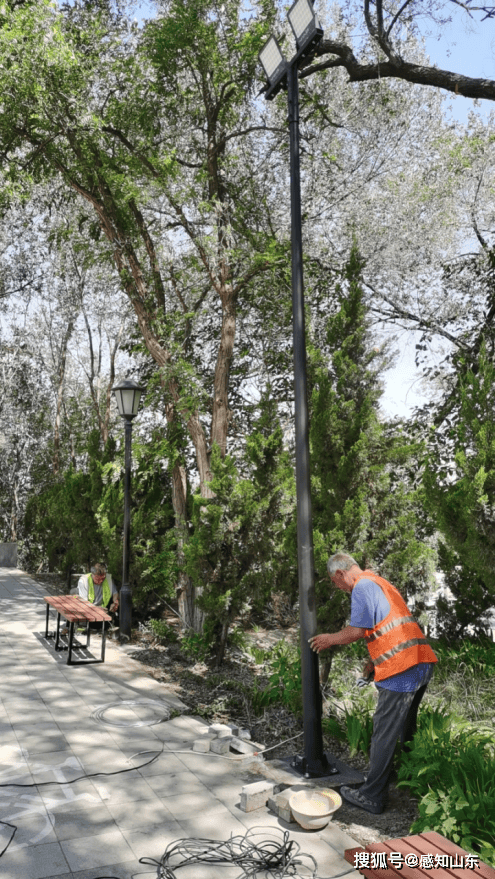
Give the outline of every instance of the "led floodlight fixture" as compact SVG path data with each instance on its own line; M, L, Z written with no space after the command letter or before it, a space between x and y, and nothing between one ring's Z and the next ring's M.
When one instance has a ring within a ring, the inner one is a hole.
M321 25L315 15L311 0L296 0L288 13L288 18L295 37L298 53L308 47L312 47L321 39L323 32Z
M271 36L259 54L259 58L269 82L272 86L286 72L287 62L275 37Z

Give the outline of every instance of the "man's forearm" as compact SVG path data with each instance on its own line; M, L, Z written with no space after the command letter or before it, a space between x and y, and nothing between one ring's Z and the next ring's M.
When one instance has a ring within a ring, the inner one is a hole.
M364 629L352 626L348 626L338 632L332 633L330 637L334 639L334 645L344 645L352 643L364 637Z
M352 626L348 626L338 632L332 634L328 633L312 637L309 641L311 647L316 653L334 646L339 646L349 644L361 638L365 637L366 629Z

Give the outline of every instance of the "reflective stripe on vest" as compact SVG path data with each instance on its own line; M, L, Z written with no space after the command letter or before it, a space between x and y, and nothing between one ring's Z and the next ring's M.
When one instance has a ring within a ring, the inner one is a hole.
M365 638L370 656L375 666L375 681L379 681L400 673L420 663L437 662L437 658L428 643L421 629L410 612L398 590L389 582L370 571L364 571L358 578L354 585L364 578L372 580L380 586L390 606L390 613L372 629L366 629Z
M378 629L374 629L370 635L365 638L366 642L369 642L375 639L396 627L403 624L410 622L415 623L416 621L411 615L397 618L384 626L380 626Z
M106 576L102 584L102 606L107 607L110 601L111 597L110 587ZM88 598L90 602L94 603L95 599L95 592L93 580L91 573L88 576Z

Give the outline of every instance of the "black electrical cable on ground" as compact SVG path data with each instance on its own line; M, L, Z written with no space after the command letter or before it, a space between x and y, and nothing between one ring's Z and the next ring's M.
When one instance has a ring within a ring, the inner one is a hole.
M260 842L254 842L253 835L267 834L267 827L250 829L243 836L232 836L226 841L206 839L181 839L168 845L160 861L150 858L141 858L139 863L157 866L157 879L179 879L177 871L182 867L194 864L215 865L233 865L241 868L246 879L254 879L262 870L274 879L296 878L301 876L298 867L305 867L305 877L310 869L311 879L316 879L317 862L310 854L300 854L300 847L297 842L289 840L289 833L282 830L282 842L266 838ZM312 863L311 867L304 864L302 858L306 859Z

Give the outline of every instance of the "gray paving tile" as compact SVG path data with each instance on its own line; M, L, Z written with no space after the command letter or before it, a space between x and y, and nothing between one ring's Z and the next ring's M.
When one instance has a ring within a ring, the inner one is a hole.
M94 778L93 783L102 800L106 803L111 804L122 802L133 803L142 800L152 800L157 798L147 781L136 773L136 776L131 778L129 774L100 779L101 778Z
M326 841L328 845L334 849L343 857L345 852L347 849L356 847L357 843L353 838L334 823L334 821L330 821L326 828L324 828L319 832L319 836Z
M50 712L42 702L42 707L37 706L34 710L29 704L21 708L8 708L8 716L11 723L15 726L19 724L48 723L54 723L54 718Z
M100 772L109 773L123 772L133 768L133 766L126 759L125 755L117 748L106 745L95 745L91 743L86 746L76 745L73 749L87 774L92 774Z
M54 781L61 782L65 781L70 782L84 774L83 768L79 760L73 755L71 751L63 750L62 751L42 754L35 758L28 757L27 761L29 769L36 783L41 783L49 781Z
M105 867L110 864L135 860L135 855L122 834L118 829L99 835L61 841L60 845L72 871L86 870L98 867Z
M11 819L11 821L17 829L14 837L8 849L8 853L13 853L22 848L39 844L45 844L57 841L57 837L54 832L53 827L47 812L44 808L39 810L38 814L34 818L28 808L22 815L22 811L24 804L22 801L18 801L16 817ZM0 843L0 852L3 847Z
M218 778L225 772L230 773L232 764L227 759L218 759L218 756L210 753L204 754L199 753L191 751L179 755L181 760L189 770L195 773L201 778ZM242 771L241 766L238 771Z
M162 774L155 776L147 776L148 785L161 797L166 797L185 794L192 792L202 793L207 794L208 790L196 776L186 770L183 772L172 772L168 774Z
M194 801L190 801L188 815L177 816L172 806L171 811L177 818L183 832L183 837L188 838L227 839L232 835L245 835L246 827L223 806L215 812L196 809Z
M29 846L14 852L7 851L2 857L2 879L43 879L60 875L66 873L69 865L58 842Z
M194 789L189 792L175 794L162 797L166 806L177 820L187 819L194 815L212 815L219 812L225 811L226 807L222 802L211 795L207 789L203 787L203 790Z
M137 860L122 863L106 865L104 870L105 876L117 877L115 879L156 879L156 867L151 866L147 867L139 864ZM100 867L90 869L85 869L81 871L66 873L56 877L46 877L46 879L101 879L102 871Z
M52 731L52 734L45 732L45 734L40 733L39 737L33 736L26 736L20 735L19 739L26 750L30 758L47 753L59 752L70 749L70 745L66 738L56 729Z
M59 840L76 839L82 837L94 836L119 829L113 816L102 802L97 808L91 808L79 811L50 813L53 824L53 832Z
M140 761L144 762L148 759L150 759L155 755L159 755L162 750L163 743L157 740L155 736L149 737L144 736L145 730L144 729L142 738L138 739L133 739L132 742L120 742L119 749L128 758L134 757L133 763L136 764ZM158 760L154 762L159 763Z
M84 779L72 784L51 784L38 787L39 794L47 810L52 813L80 811L85 808L93 809L98 807L101 802L101 797L90 779Z
M145 857L152 858L159 860L163 855L168 845L174 843L183 836L180 824L175 821L172 820L160 826L134 831L123 830L123 835L129 845L138 859ZM200 879L200 874L197 874L197 879Z
M144 831L151 828L175 821L174 817L166 807L165 803L157 797L149 801L144 800L137 803L135 807L130 807L128 803L111 803L107 804L107 809L116 822L120 830L125 831Z
M0 722L0 742L5 743L12 740L16 739L16 734L15 730L10 721Z
M139 771L145 777L151 776L154 777L160 775L170 775L173 773L183 773L188 771L185 765L180 759L180 755L172 755L164 752L157 755L157 759L147 765L143 765ZM148 754L141 754L132 759L131 765L137 766L137 764L145 764L153 759L154 754L150 753Z

